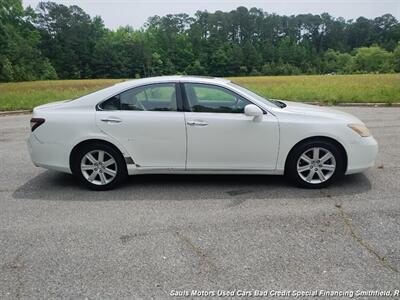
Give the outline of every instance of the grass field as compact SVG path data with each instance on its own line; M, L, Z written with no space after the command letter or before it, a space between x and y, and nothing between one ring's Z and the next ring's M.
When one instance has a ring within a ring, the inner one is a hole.
M235 77L230 79L235 82L253 90L261 95L271 98L312 102L321 102L329 104L334 104L346 102L370 102L391 103L400 102L400 74L383 74L373 75L340 75L328 76L324 75L298 76L275 76L253 77ZM121 81L117 79L100 79L98 80L67 80L7 83L0 83L0 111L4 111L24 109L31 109L38 105L59 100L74 98Z

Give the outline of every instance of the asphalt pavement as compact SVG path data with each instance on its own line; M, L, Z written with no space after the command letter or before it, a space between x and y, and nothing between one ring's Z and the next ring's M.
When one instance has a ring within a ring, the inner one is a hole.
M394 291L400 288L400 108L381 108L347 107L339 109L355 114L364 121L378 141L380 148L376 166L361 174L347 176L329 188L318 190L308 190L296 188L279 176L222 176L147 175L132 177L115 191L93 192L80 187L72 176L34 167L29 158L25 142L29 131L29 115L0 117L0 299L62 298L75 299L170 299L171 295L198 292L211 299L212 292L236 293L233 298L240 298L238 290L249 293L240 299L248 299L255 290L268 291L269 297L273 296L271 291L300 291Z

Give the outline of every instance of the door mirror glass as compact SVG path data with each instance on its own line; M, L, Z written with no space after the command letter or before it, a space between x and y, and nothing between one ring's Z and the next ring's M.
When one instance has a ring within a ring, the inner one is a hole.
M253 104L248 104L250 105L246 105L244 111L246 116L254 117L253 120L258 122L262 120L263 112L259 107Z

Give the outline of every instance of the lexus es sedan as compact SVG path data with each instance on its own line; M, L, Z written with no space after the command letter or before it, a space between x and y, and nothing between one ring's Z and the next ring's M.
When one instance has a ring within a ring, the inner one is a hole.
M81 183L94 190L112 189L129 175L154 173L205 174L285 174L297 185L308 188L323 188L343 175L361 172L374 165L378 149L377 143L363 122L350 114L328 108L278 100L268 100L249 90L225 79L188 76L168 76L126 81L79 98L39 106L34 109L28 146L32 161L36 166L74 174Z

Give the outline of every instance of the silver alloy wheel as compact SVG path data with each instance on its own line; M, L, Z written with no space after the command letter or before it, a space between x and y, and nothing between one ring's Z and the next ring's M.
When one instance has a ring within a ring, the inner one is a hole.
M324 148L320 147L314 147L304 151L297 161L297 171L300 177L306 182L313 184L319 184L326 181L334 174L336 167L336 161L334 155L328 150Z
M80 166L82 174L86 180L93 184L98 185L105 185L109 183L114 180L117 174L117 165L116 161L112 155L107 152L103 150L94 150L89 152L82 158Z

